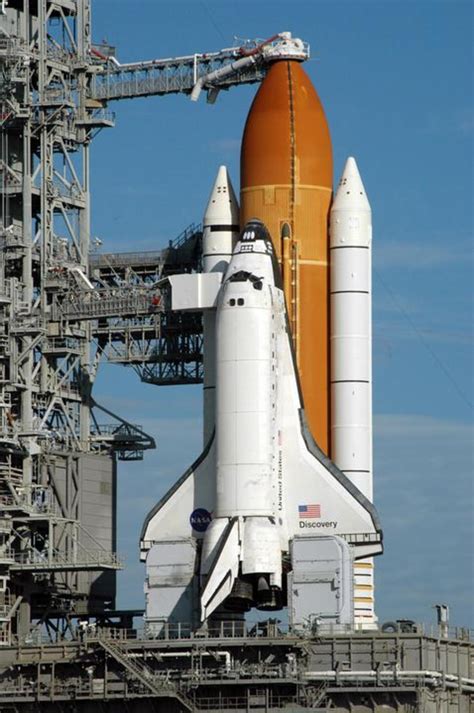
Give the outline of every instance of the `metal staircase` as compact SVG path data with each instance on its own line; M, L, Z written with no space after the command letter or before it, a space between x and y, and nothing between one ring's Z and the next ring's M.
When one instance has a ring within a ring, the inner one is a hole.
M197 709L183 691L180 691L177 687L156 674L147 666L143 660L139 662L130 658L120 643L109 638L99 636L98 641L107 654L124 668L131 678L141 683L145 689L149 691L154 697L168 697L178 699L186 710L192 713Z

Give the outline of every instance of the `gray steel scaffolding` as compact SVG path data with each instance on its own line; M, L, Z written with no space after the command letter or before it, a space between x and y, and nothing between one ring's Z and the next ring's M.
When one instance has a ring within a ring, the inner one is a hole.
M76 639L47 643L36 633L18 647L0 649L0 670L4 671L0 693L0 707L20 713L35 701L50 711L109 711L113 712L228 711L235 713L315 710L319 711L383 713L469 713L474 681L472 677L472 644L466 630L452 630L448 639L438 631L429 633L413 623L410 631L368 632L355 631L348 627L337 627L332 631L319 631L307 636L294 636L275 620L250 627L238 622L223 622L214 630L193 635L186 626L170 628L157 639L138 637L136 631L94 624L81 625Z
M108 256L90 255L89 153L93 137L102 129L113 126L114 115L107 109L108 100L191 91L197 80L208 91L262 78L265 64L257 42L243 50L256 56L244 69L236 49L178 59L119 65L110 47L91 45L91 0L11 0L0 3L0 556L0 604L9 615L0 618L0 642L28 633L33 620L65 619L114 609L116 556L116 459L136 459L155 444L140 428L107 412L105 425L100 424L100 407L91 396L101 358L132 365L143 379L155 383L198 383L202 378L200 316L168 315L156 283L166 271L194 270L199 266L200 226L191 226L160 255Z

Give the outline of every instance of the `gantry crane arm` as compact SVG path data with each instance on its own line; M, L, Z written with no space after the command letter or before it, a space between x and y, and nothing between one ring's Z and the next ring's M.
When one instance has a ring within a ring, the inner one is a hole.
M192 100L197 100L202 90L207 90L209 101L213 102L219 90L238 84L258 82L262 79L270 62L278 58L289 58L305 61L309 56L309 45L301 40L293 37L287 32L282 32L266 40L247 40L238 46L211 53L201 53L181 57L143 61L132 63L120 64L114 56L103 52L104 47L92 46L91 55L96 64L90 87L91 98L103 102L145 96L179 93L190 94Z

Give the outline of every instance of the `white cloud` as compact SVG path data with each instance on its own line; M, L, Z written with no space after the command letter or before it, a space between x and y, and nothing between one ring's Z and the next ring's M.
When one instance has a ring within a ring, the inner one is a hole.
M430 416L415 414L377 414L374 421L374 433L376 438L385 438L392 439L401 437L413 444L414 439L418 444L421 439L430 439L434 437L451 438L448 448L453 448L453 438L457 445L461 444L465 445L472 441L474 430L473 425L463 422L438 419Z
M461 136L469 139L474 131L474 113L471 107L463 109L459 109L452 111L450 115L442 114L433 111L427 116L427 120L422 130L426 135L449 137Z
M453 625L474 625L474 614L471 597L473 572L473 538L474 534L472 477L474 460L473 443L474 430L471 424L415 414L382 414L375 417L375 451L374 484L376 502L381 518L385 536L385 555L377 560L377 608L382 620L406 617L424 621L433 619L430 608L434 603L445 602L451 605Z
M468 137L472 136L474 132L474 111L470 110L461 115L458 121L458 128L461 134Z
M420 335L424 341L453 344L468 345L473 344L473 333L465 331L456 331L440 328L417 328L416 333L412 326L408 324L387 324L386 320L379 320L377 317L374 321L374 347L384 349L394 341L405 340L412 342Z
M467 240L454 241L451 235L446 243L425 241L421 242L402 240L385 240L374 244L374 267L382 269L406 268L413 270L424 270L436 268L444 268L449 265L458 264L465 264L473 261L472 245Z
M230 138L226 138L216 139L209 141L209 148L212 152L226 154L233 154L240 151L241 140L236 138Z

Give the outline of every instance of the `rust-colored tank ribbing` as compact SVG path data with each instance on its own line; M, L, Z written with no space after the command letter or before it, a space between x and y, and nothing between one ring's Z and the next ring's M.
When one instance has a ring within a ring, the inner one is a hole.
M242 143L241 164L241 224L254 217L261 219L269 229L282 266L286 298L296 351L306 413L313 434L319 446L328 454L329 448L328 325L328 248L327 225L332 192L332 154L329 130L321 103L311 82L300 64L294 61L280 61L272 66L256 95L247 119ZM281 233L283 224L287 222L291 230L290 244L282 245Z

